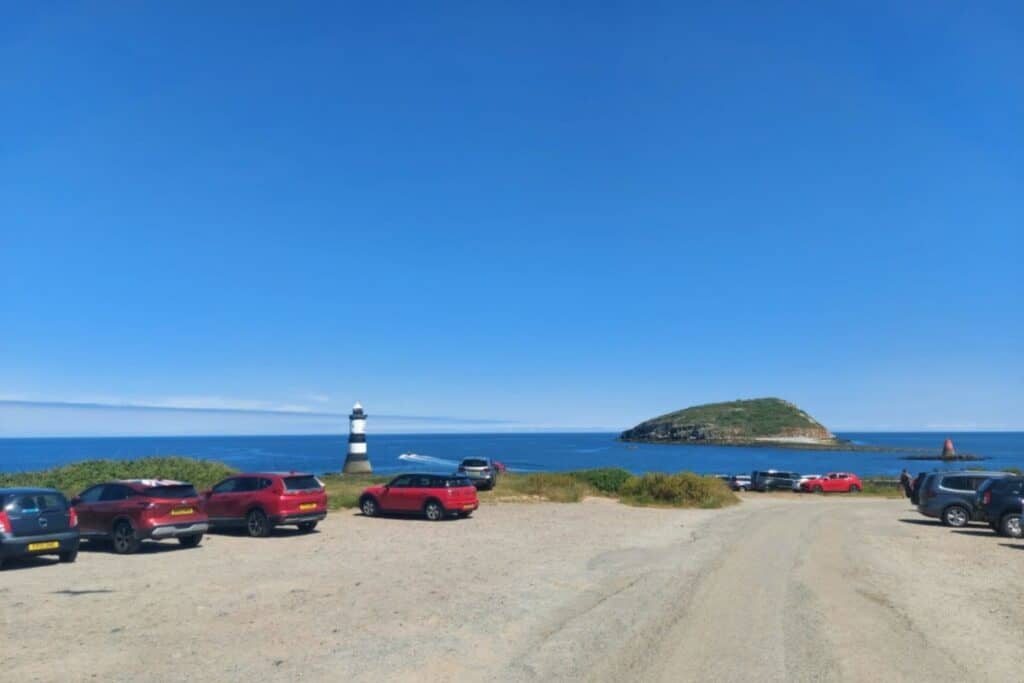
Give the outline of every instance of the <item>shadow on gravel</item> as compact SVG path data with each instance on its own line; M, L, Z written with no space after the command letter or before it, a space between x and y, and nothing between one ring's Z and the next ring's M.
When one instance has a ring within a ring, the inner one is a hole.
M927 519L918 519L902 518L897 521L908 524L922 525L931 526L941 526L941 522L937 520Z
M269 536L264 538L285 538L299 536L313 536L320 533L319 529L307 532L302 532L293 527L275 527ZM211 529L205 533L210 536L222 536L251 538L244 527L226 527L225 528ZM264 540L258 538L253 540Z
M465 517L445 517L444 519L436 521L430 520L421 514L417 513L411 513L407 514L395 513L379 514L371 516L367 516L361 512L357 512L352 515L358 517L370 520L403 520L411 522L417 522L429 524L435 524L454 521L469 522L473 522L473 516Z
M1024 545L1019 544L1001 543L1000 545L1003 547L1020 550L1024 550Z
M18 571L60 564L58 558L49 556L41 557L31 557L11 558L6 560L0 572Z
M177 541L166 541L162 542L150 541L143 541L136 552L130 555L124 555L128 557L142 555L156 554L173 551L184 550L190 550L182 547ZM111 545L108 543L93 541L81 543L78 551L86 553L101 553L114 554Z
M976 530L962 529L954 529L953 532L959 534L964 535L977 536L992 537L996 537L995 532L991 531Z
M52 591L52 594L57 595L64 595L73 597L75 596L99 594L105 594L114 593L115 591L111 589L107 589L89 589L79 590L65 589L56 591Z

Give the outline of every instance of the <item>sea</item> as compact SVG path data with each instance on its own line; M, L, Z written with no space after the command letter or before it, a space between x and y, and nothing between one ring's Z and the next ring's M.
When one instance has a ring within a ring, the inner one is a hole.
M1024 432L886 432L837 434L855 444L892 450L851 451L813 450L782 447L734 447L695 445L632 444L618 441L615 433L426 434L368 435L368 454L375 472L431 471L451 472L464 457L488 457L501 461L513 472L563 471L605 467L622 467L635 473L690 471L705 474L747 473L756 469L779 469L805 473L851 471L862 475L896 475L905 467L913 472L941 469L1024 467ZM347 451L347 434L332 435L9 438L0 439L0 471L9 472L39 470L87 459L128 459L146 456L180 455L220 461L240 470L301 470L320 474L340 471ZM938 454L946 438L951 438L958 452L977 454L987 459L980 462L909 461L900 459L917 451Z

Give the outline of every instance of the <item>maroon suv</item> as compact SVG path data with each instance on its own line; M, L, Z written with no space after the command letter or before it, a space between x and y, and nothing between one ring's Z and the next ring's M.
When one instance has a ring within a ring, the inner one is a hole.
M205 509L214 528L242 527L253 537L268 537L276 525L295 525L301 532L310 533L327 514L327 496L323 485L313 474L299 473L264 472L260 473L244 473L228 477L203 494Z
M81 538L111 541L114 552L124 554L136 552L141 542L148 539L157 540L176 538L183 547L196 547L209 527L207 516L203 510L201 499L193 486L186 482L167 480L149 479L115 481L91 486L73 499L72 504L77 514Z

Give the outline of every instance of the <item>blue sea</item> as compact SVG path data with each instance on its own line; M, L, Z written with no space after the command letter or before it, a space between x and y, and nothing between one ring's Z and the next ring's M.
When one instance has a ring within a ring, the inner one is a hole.
M847 470L862 474L897 474L905 467L913 471L983 466L987 468L1024 467L1024 432L944 433L845 433L839 435L858 444L905 449L924 449L938 454L946 437L952 438L957 450L989 457L982 463L915 462L898 459L908 453L896 451L870 452L815 451L780 447L764 448L639 444L618 443L614 433L597 433L368 435L368 452L375 472L388 473L413 470L451 471L463 457L482 456L498 459L516 472L559 471L615 466L638 472L691 470L700 473L744 473L756 469L785 469L804 473ZM296 436L225 436L70 438L0 438L0 471L38 470L85 459L103 458L124 459L153 455L181 455L221 461L241 470L301 470L322 473L340 471L347 450L347 434Z

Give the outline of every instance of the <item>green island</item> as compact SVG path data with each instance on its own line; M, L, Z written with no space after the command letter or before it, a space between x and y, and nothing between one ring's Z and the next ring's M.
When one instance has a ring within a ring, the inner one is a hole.
M823 425L793 403L778 398L768 397L697 405L649 419L621 433L621 441L674 444L756 446L773 446L784 445L791 448L807 448L833 450L891 450L856 445L836 437Z

